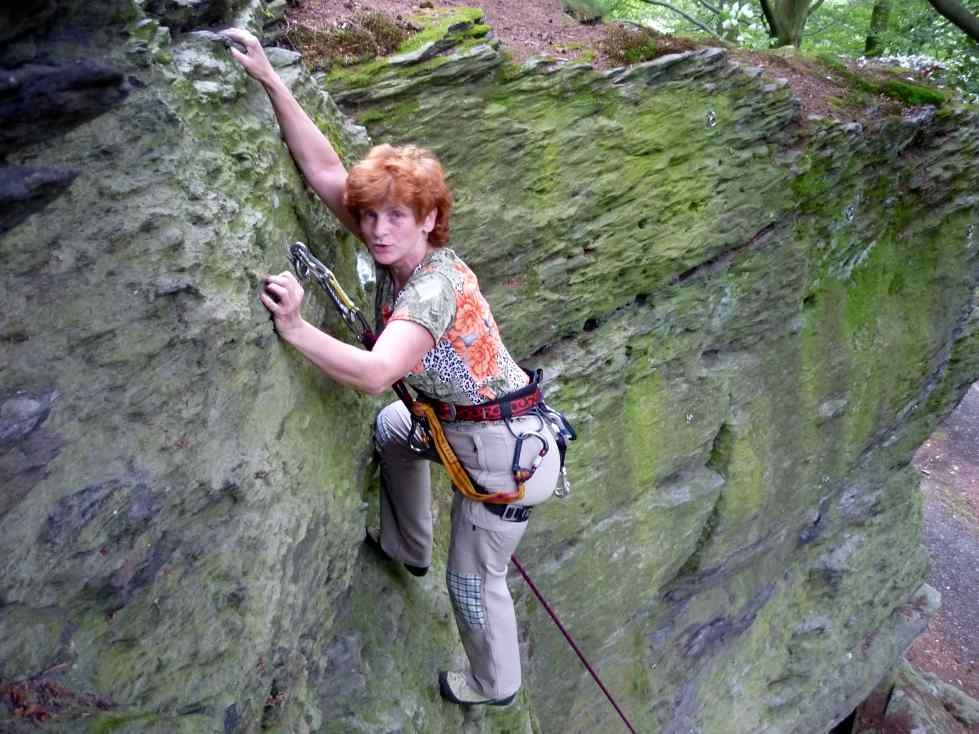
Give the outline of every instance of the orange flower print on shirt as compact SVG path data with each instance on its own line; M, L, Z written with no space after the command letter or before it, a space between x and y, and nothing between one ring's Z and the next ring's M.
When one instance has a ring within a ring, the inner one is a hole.
M462 293L457 296L456 305L456 318L451 331L451 338L460 338L467 342L482 336L486 330L483 314L483 308L477 296L471 293Z
M478 380L485 380L496 375L498 370L497 359L497 349L493 339L487 335L478 339L467 348L464 353L464 358L473 376Z
M434 347L405 377L409 385L437 399L456 404L480 404L526 385L526 377L503 344L489 305L480 292L477 277L448 247L427 255L400 293L395 291L393 277L384 269L379 270L375 304L375 317L379 327L393 320L406 320L418 323L433 333L440 332Z

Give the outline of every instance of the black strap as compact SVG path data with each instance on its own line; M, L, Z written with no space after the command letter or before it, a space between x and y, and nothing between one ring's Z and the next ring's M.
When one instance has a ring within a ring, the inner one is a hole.
M532 507L510 504L503 504L483 503L488 511L504 520L511 522L527 522L531 513Z

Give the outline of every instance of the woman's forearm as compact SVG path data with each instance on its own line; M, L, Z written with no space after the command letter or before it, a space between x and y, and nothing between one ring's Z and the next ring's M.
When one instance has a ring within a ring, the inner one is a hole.
M344 204L344 198L347 174L342 161L330 143L302 108L271 65L259 41L253 34L241 29L229 28L222 32L224 36L244 47L245 51L232 47L229 52L250 76L262 84L272 104L280 129L294 159L306 181L346 228L359 238L363 239L359 226Z
M379 394L389 387L397 378L386 381L384 365L377 354L364 350L341 341L325 333L303 320L295 328L280 333L282 337L329 377L338 382L370 394Z
M299 351L323 372L336 381L371 394L379 394L409 373L435 345L434 337L424 326L405 320L395 320L383 329L371 351L365 351L330 336L302 319L300 312L304 292L299 282L291 272L286 271L277 275L266 275L259 299L275 320L275 327L280 337Z
M312 180L319 173L325 170L343 167L342 161L329 142L302 108L278 75L274 75L261 81L268 95L284 138L298 166L307 180Z

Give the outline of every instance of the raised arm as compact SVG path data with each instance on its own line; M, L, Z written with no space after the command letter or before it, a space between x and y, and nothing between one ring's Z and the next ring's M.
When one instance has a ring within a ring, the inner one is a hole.
M346 228L359 238L363 239L359 226L344 205L343 198L347 175L343 163L326 138L301 107L269 62L259 41L253 34L241 29L231 28L221 33L244 47L247 53L231 48L231 54L247 73L262 84L269 97L284 139L298 167L311 187Z

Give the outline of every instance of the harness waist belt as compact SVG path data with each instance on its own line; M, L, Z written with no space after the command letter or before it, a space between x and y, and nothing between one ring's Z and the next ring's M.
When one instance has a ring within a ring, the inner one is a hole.
M539 404L542 400L542 392L536 383L532 383L527 386L496 400L477 405L457 405L440 401L426 397L422 398L433 407L440 420L445 421L496 421L525 414Z
M498 504L486 502L483 506L489 511L507 521L514 522L527 522L531 513L532 507L510 504Z

